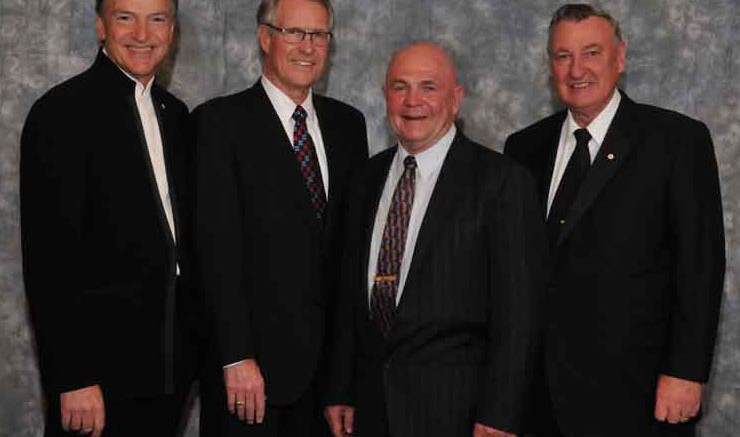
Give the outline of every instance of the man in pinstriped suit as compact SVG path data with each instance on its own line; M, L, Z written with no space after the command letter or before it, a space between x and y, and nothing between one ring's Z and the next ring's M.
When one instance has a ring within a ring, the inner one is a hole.
M328 405L325 411L334 435L379 436L512 436L525 429L524 411L537 347L536 303L544 235L533 184L524 169L497 153L467 139L453 124L464 96L450 56L436 44L416 43L394 54L384 84L388 119L400 145L375 156L353 187L348 214L346 244L338 309L336 313ZM375 303L388 298L390 309Z

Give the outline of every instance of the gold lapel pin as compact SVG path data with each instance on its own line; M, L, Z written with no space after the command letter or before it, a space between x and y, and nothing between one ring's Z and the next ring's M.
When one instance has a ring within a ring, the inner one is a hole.
M611 153L610 152L607 156L607 160L612 161L615 159L615 155Z

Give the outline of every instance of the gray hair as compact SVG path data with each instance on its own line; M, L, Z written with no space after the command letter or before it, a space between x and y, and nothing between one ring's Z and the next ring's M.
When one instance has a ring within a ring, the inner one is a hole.
M256 17L258 25L265 23L276 25L275 21L276 19L276 11L281 0L262 0L259 6ZM330 0L306 0L318 3L324 7L328 14L329 20L329 30L333 29L334 19L334 11Z
M576 3L574 4L566 4L560 7L554 12L549 25L549 38L551 38L554 27L562 21L570 21L579 22L588 18L593 17L601 18L607 21L613 29L614 35L617 41L623 42L622 32L618 21L605 10L586 3Z

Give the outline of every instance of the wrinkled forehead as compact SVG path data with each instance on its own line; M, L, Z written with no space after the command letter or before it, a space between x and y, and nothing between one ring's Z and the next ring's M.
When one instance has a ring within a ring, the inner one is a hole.
M386 76L386 81L404 80L423 81L429 81L451 83L457 83L457 76L454 64L448 54L439 47L432 45L415 45L402 50L396 53L389 64Z

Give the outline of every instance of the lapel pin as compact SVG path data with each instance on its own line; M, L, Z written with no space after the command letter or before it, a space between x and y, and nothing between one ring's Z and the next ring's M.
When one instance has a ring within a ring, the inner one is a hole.
M164 103L161 103L160 106L162 110L165 110L166 108Z
M615 155L611 153L610 152L607 156L607 160L612 161L615 159Z

